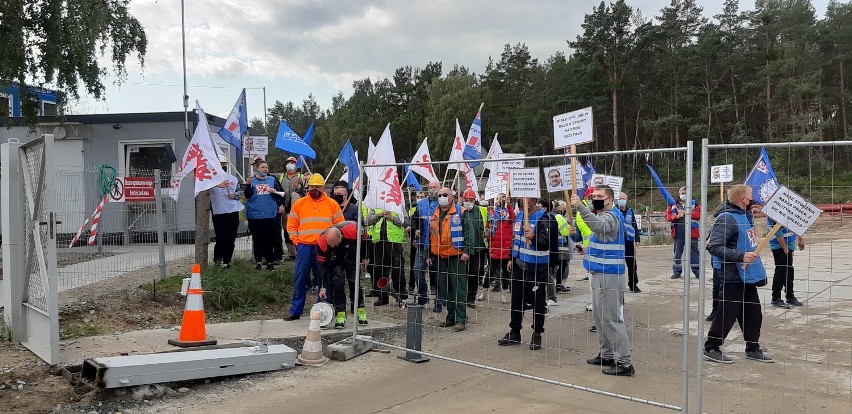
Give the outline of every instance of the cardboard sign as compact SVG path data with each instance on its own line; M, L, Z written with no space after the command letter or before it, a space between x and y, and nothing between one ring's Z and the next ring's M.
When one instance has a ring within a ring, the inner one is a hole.
M569 191L573 189L570 181L571 169L570 164L561 166L545 167L543 169L543 174L546 180L546 187L548 192ZM582 176L582 170L578 167L575 171L574 184L579 189L584 187Z
M593 141L593 124L592 107L588 107L582 109L555 116L553 117L554 139L554 148L557 149L568 147L574 145Z
M521 168L525 168L525 161L517 158L523 158L526 154L516 153L504 153L499 155L499 156L493 165L495 165L494 170L499 173L507 173L510 169Z
M509 173L507 172L500 173L492 173L489 177L484 189L484 194L483 196L484 200L488 200L496 198L501 193L506 193L508 185Z
M613 176L601 174L593 174L590 181L589 186L594 187L598 185L606 185L612 188L615 196L617 198L622 189L624 178L622 177Z
M814 223L822 212L821 210L784 186L780 186L761 209L764 214L777 223L785 227L797 235L802 236Z
M253 158L259 155L265 157L268 153L268 145L269 139L265 136L245 136L243 140L243 154L245 158Z
M116 177L114 186L109 195L109 202L151 202L155 201L154 188L154 182L152 177Z
M727 164L725 165L717 165L711 167L711 183L725 183L732 182L734 178L733 168L733 164Z
M538 168L525 168L521 169L511 169L509 182L511 197L518 198L539 198L541 193L540 190L540 177Z

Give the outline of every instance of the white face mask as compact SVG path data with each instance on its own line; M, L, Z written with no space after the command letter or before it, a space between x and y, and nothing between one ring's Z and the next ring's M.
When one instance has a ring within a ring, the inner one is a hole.
M439 206L445 207L449 205L449 197L447 196L439 196L438 198L438 202Z
M679 197L681 201L685 201L687 200L687 196L684 194L680 194Z
M464 202L463 205L466 209L470 210L474 208L474 203L472 202Z
M287 171L295 171L296 169L296 168L295 164L289 163L286 166Z

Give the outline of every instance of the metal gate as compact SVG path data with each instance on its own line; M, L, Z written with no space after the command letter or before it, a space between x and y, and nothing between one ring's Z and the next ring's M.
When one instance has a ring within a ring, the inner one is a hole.
M3 300L6 322L11 329L14 339L20 342L49 364L59 364L58 291L57 286L56 229L53 148L53 135L46 135L24 144L13 138L2 146L2 177L3 263L5 291Z

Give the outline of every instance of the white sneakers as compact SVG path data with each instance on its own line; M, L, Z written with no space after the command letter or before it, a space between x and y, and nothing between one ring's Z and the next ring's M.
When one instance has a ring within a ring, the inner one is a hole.
M555 300L551 299L547 299L546 304L548 306L557 306L558 304Z
M487 288L479 287L478 289L478 293L476 297L477 302L478 301L482 301L487 300L487 294L488 290Z

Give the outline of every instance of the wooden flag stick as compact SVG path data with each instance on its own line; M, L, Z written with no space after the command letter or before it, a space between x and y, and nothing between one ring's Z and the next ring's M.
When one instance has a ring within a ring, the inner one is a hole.
M754 253L759 254L766 246L774 236L782 227L780 223L776 223L763 239L754 251ZM744 270L748 267L750 263L744 263L741 268Z
M720 183L720 203L724 203L725 199L724 188L724 183Z
M528 198L524 197L523 199L524 209L524 222L523 220L524 227L523 229L524 237L526 248L530 248L530 244L529 239L526 238L525 233L526 230L529 226L529 221L528 202Z
M567 205L567 210L568 214L566 214L568 223L572 226L574 225L574 218L570 202L571 195L576 193L576 157L571 157L571 170L570 174L571 186L571 192L564 191L564 195L565 201ZM576 154L576 145L571 145L570 150L570 154ZM565 148L566 154L569 154L569 149Z
M327 174L325 176L327 182L331 174L334 170L339 161L339 158L337 158L333 164L331 168Z

